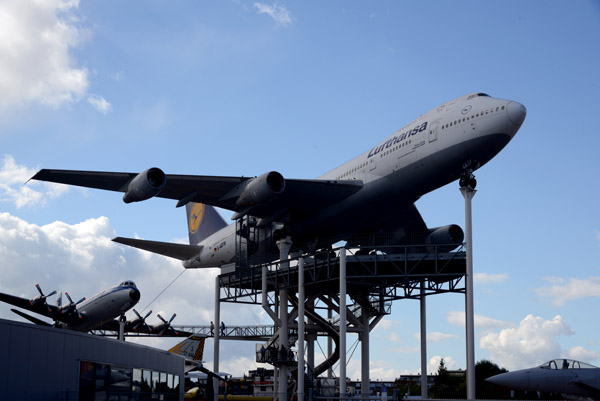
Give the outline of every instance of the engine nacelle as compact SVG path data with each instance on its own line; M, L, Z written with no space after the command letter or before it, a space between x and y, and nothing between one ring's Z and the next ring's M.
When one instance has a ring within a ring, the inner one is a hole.
M454 224L435 228L430 230L429 234L426 239L426 244L431 244L435 245L440 244L447 245L451 245L453 250L457 246L462 244L464 239L464 233L460 226Z
M140 173L129 183L126 191L123 197L123 202L128 203L146 200L159 194L166 184L166 178L164 172L158 168L150 168Z
M281 174L275 171L271 171L263 174L249 181L236 201L236 205L240 207L256 205L271 200L282 193L285 188L285 180Z

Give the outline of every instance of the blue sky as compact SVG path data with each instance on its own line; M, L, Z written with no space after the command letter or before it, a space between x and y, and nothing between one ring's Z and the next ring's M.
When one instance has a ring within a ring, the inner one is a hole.
M116 171L139 171L155 165L168 173L251 176L275 169L290 178L314 178L366 150L419 115L448 100L474 91L523 102L529 113L517 136L496 158L477 172L478 188L473 205L476 336L476 360L487 358L512 371L564 355L600 365L599 324L594 313L600 306L599 138L597 134L600 85L600 3L596 1L406 1L253 2L249 1L2 1L0 16L0 291L33 297L36 282L45 290L68 290L74 297L89 295L124 279L134 279L142 291L141 310L183 269L178 262L123 247L109 241L116 235L167 241L186 240L184 213L170 201L158 199L126 206L118 194L37 183L22 184L40 168ZM419 371L419 303L402 300L372 333L371 377L385 379ZM442 356L451 368L465 368L463 297L457 294L428 297L428 356L434 370ZM169 315L176 311L178 324L206 324L212 319L214 271L187 271L149 308ZM464 204L456 182L424 196L416 204L428 225L464 224ZM239 374L252 367L252 344L229 344L221 354L221 368ZM265 324L269 322L259 309L225 305L222 317L229 324ZM360 378L356 352L347 368L351 379ZM8 306L0 305L0 317L15 319ZM207 346L206 360L212 362L212 345ZM168 340L152 340L153 345L168 346Z

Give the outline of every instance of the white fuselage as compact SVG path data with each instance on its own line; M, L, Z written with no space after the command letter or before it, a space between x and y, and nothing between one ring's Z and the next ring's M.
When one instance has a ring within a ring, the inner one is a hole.
M129 281L102 291L99 293L77 305L77 309L82 316L79 323L73 324L69 324L67 328L80 331L85 331L102 328L102 325L122 315L139 301L140 295L139 291L133 282Z
M400 222L393 217L398 209L412 204L422 195L458 179L461 174L474 171L489 161L513 138L524 120L526 112L524 105L513 101L493 98L483 94L474 93L449 101L422 115L360 155L317 178L338 181L359 180L365 184L358 192L302 221L294 222L292 229L298 236L308 242L318 237L328 239L333 243L350 234L380 230L393 230ZM235 260L235 223L210 236L200 244L203 248L199 255L183 262L186 268L222 266Z

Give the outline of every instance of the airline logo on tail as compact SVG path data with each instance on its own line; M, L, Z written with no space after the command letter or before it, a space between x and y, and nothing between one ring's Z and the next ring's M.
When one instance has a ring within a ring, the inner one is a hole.
M189 219L188 224L190 233L194 234L197 232L201 222L202 222L205 210L204 204L200 203L194 203L189 214Z
M169 352L191 359L199 361L202 361L205 342L206 337L202 337L193 335L169 349Z

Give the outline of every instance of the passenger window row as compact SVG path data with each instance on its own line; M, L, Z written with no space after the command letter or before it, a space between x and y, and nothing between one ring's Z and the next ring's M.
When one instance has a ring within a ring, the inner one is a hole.
M458 119L445 124L446 125L442 125L442 129L448 128L458 124L462 122L469 121L469 120L477 118L481 116L487 115L491 113L497 112L505 109L505 105L500 107L493 108L474 114L470 115L472 116L463 117L462 119Z

